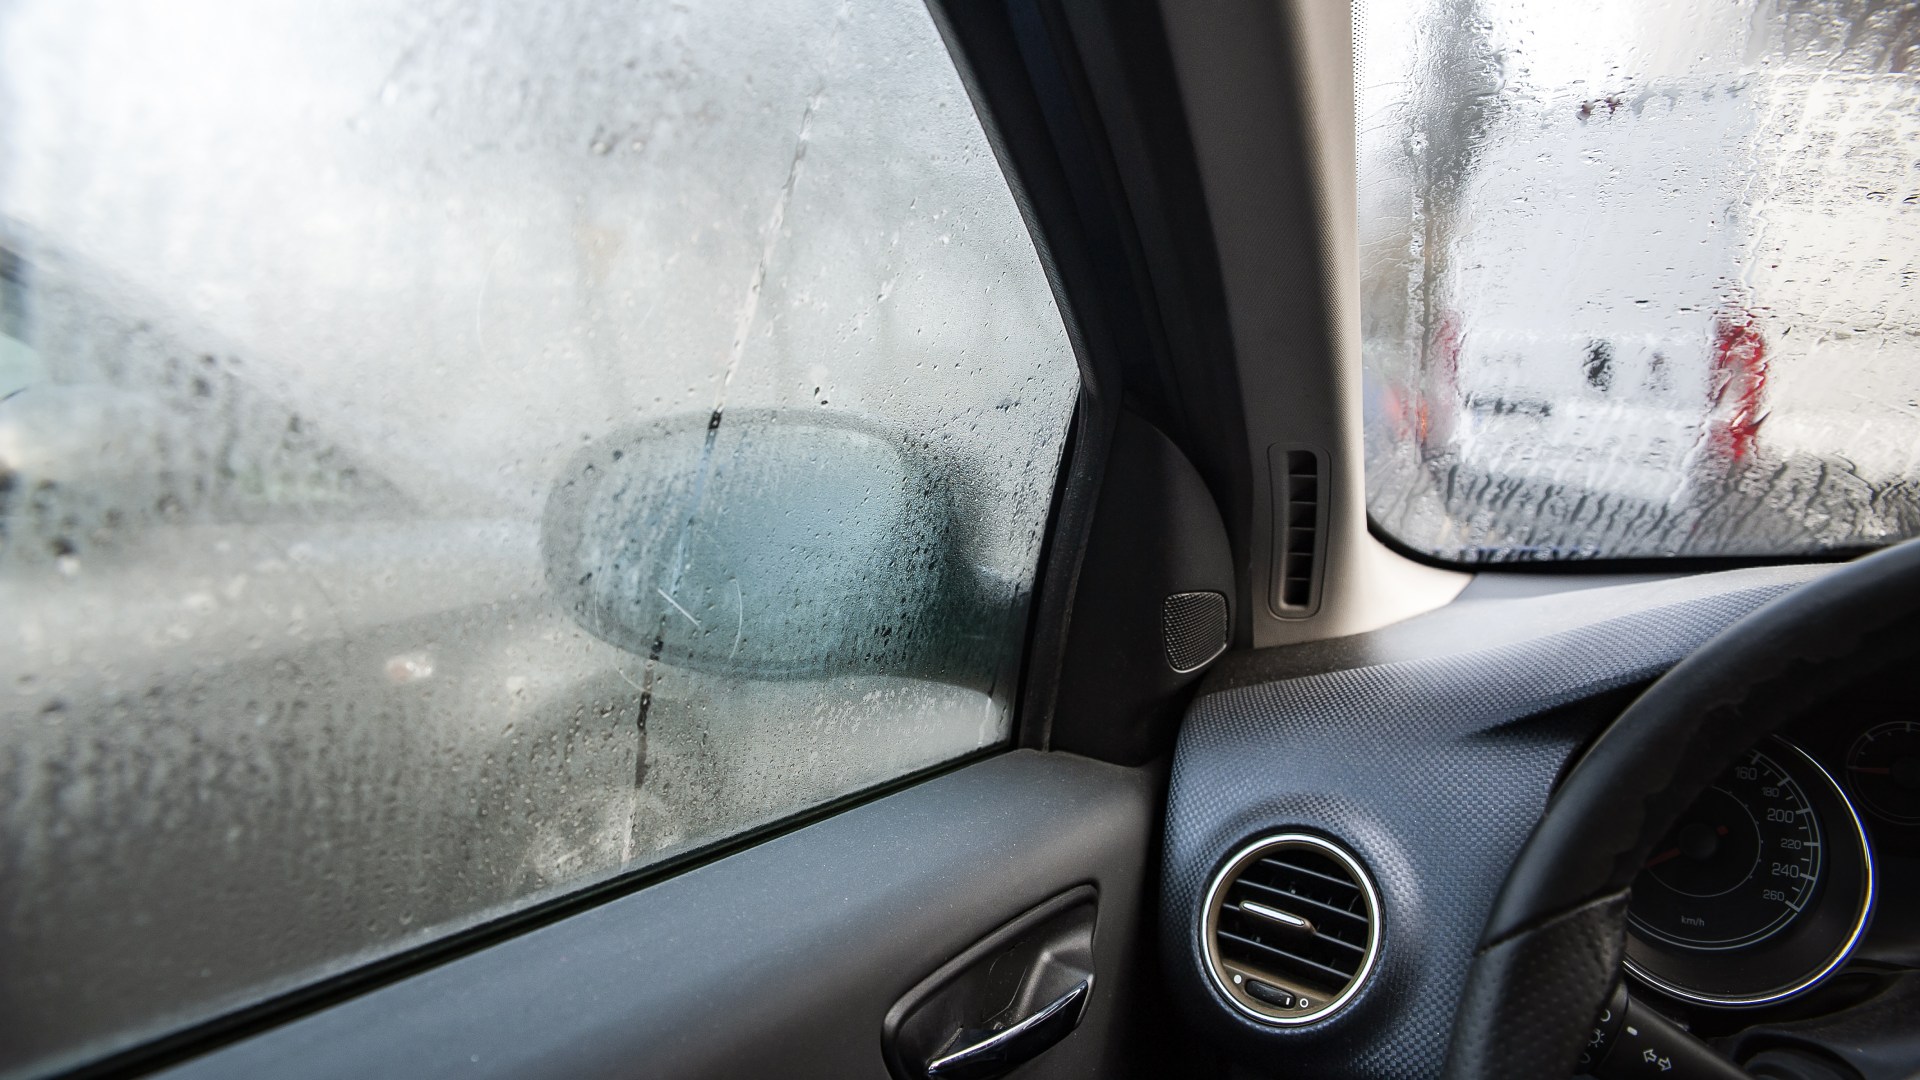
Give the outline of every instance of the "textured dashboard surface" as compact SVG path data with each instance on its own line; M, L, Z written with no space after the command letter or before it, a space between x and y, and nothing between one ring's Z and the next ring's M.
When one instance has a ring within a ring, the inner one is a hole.
M1183 724L1171 779L1165 847L1162 941L1174 990L1203 1031L1229 1042L1237 1056L1283 1075L1383 1078L1437 1077L1443 1066L1457 997L1492 902L1569 756L1610 719L1620 703L1591 699L1651 680L1740 616L1824 571L1817 566L1746 570L1542 596L1461 603L1387 630L1316 647L1317 674L1298 674L1300 658L1280 649L1240 657L1211 676ZM1375 877L1382 895L1382 949L1374 976L1344 1012L1305 1028L1273 1029L1241 1017L1222 1001L1204 974L1199 908L1209 879L1230 854L1256 836L1285 829L1316 830L1346 843ZM1290 676L1262 681L1263 671Z

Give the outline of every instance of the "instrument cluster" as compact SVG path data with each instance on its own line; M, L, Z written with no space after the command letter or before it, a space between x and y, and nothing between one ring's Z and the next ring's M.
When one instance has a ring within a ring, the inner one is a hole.
M1754 745L1701 796L1646 861L1635 883L1629 911L1627 969L1642 983L1679 1000L1712 1007L1741 1008L1773 1004L1804 995L1847 966L1887 904L1885 862L1920 856L1920 708L1911 701L1868 697L1848 700L1811 721Z

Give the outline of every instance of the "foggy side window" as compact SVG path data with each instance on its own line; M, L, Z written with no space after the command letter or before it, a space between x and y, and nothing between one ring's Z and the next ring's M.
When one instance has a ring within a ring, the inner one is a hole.
M1041 537L1079 375L1023 221L928 13L917 2L469 3L18 0L0 9L0 882L0 1074L55 1071L1005 741Z
M1414 549L1458 561L1799 554L1886 544L1920 533L1920 9L1894 0L1643 0L1602 8L1540 0L1361 0L1355 6L1367 490L1373 522Z

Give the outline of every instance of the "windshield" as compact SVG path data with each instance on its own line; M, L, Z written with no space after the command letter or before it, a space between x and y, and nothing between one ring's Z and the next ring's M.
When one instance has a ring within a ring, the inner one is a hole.
M1377 527L1423 553L1463 561L1819 554L1893 542L1920 532L1920 82L1920 7L1893 0L1632 0L1607 10L1549 0L1359 0L1355 9L1360 233L1369 511Z

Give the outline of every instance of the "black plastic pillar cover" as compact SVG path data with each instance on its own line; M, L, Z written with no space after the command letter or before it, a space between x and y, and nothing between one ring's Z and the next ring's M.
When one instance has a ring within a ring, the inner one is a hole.
M1168 659L1167 598L1184 594L1217 593L1227 604L1221 642L1234 624L1235 587L1231 551L1219 509L1198 471L1165 435L1131 413L1123 413L1117 427L1074 600L1051 734L1053 747L1122 764L1147 762L1171 747L1185 693L1205 664L1178 670Z
M918 983L889 1011L883 1026L883 1044L889 1068L897 1080L926 1080L930 1077L981 1080L1006 1074L1071 1034L1092 995L1094 976L1093 943L1098 895L1092 886L1079 886L1034 908L983 939Z

